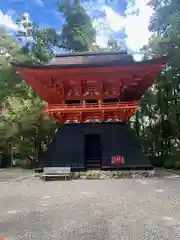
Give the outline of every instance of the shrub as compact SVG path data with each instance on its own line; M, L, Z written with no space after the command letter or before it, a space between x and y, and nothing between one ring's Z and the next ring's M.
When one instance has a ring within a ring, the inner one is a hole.
M175 170L176 169L180 169L180 161L176 161L174 165Z
M169 169L174 168L174 161L171 159L169 159L165 161L164 166L165 168Z
M165 161L167 160L167 156L149 156L149 161L150 159L151 164L157 167L161 167L164 166Z
M171 156L165 161L164 166L166 168L173 168L180 169L180 152L177 152Z
M166 168L171 169L169 168L174 168L177 161L178 163L179 161L179 153L177 153L171 156L165 161L164 166Z
M174 163L178 161L180 161L180 153L179 152L177 153L172 156L171 157L171 158Z
M73 172L71 176L73 180L74 179L79 179L80 177L80 173L78 172Z

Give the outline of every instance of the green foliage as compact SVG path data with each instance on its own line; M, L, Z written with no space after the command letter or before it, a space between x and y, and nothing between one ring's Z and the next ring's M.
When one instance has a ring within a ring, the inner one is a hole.
M180 160L178 161L176 161L174 167L176 169L180 169Z
M180 138L180 89L179 85L180 77L180 67L179 63L180 59L180 41L179 37L180 27L180 13L178 9L180 8L180 1L167 1L163 2L158 0L153 0L149 3L154 10L154 12L149 26L152 33L152 37L150 40L148 45L143 48L146 53L144 58L153 58L162 56L166 54L169 55L169 64L165 70L158 76L152 88L144 96L141 101L142 108L138 116L135 120L136 122L135 126L139 126L139 135L144 151L152 156L173 156L168 158L164 163L166 167L173 167L175 163L174 156L179 150ZM152 160L153 164L160 165L159 160L155 157L155 160Z
M7 96L10 94L15 94L19 92L20 91L21 93L21 85L23 89L22 79L16 74L14 69L12 68L11 63L12 62L22 63L26 63L30 62L30 58L29 54L24 55L23 51L18 44L4 29L0 28L0 90L1 88L0 95L0 99L1 101Z
M127 49L126 48L125 44L120 42L116 39L112 38L111 37L108 41L108 50L119 51Z
M42 151L43 146L48 144L51 139L54 132L56 128L56 124L50 119L45 116L43 112L43 104L41 100L37 98L24 99L15 97L9 97L5 103L4 102L4 107L2 111L2 119L4 135L7 139L11 139L11 141L15 143L17 147L23 154L22 158L30 156L33 158L38 159Z
M170 169L174 168L174 163L175 165L174 161L173 161L170 159L169 159L164 163L164 167L168 169Z
M164 164L164 167L170 169L174 168L176 169L180 169L180 152L178 152L174 154L167 159Z
M33 37L34 41L35 42L31 43L31 48L29 49L31 54L32 59L34 64L46 64L54 55L53 51L53 47L57 45L59 38L58 34L57 34L55 29L51 28L41 28L41 29L36 27L34 29L32 37Z
M43 112L43 102L37 97L32 89L25 84L22 80L15 72L11 65L11 62L36 63L40 64L48 61L52 55L50 49L52 45L50 40L53 34L48 28L47 31L36 28L33 33L34 41L30 49L25 50L26 49L20 47L14 39L3 30L4 38L1 34L0 45L3 46L4 52L0 57L1 61L0 72L0 82L1 90L0 94L1 104L1 110L0 114L1 118L0 127L0 132L1 136L14 144L16 150L21 151L21 159L31 159L31 162L36 162L41 154L44 146L48 144L57 125L50 119L46 117Z
M6 65L10 66L10 62L14 61L15 62L21 63L25 63L30 59L28 55L24 55L24 54L22 50L17 41L12 38L3 28L0 28L0 68L8 66Z
M161 167L165 165L164 164L166 161L167 157L165 156L150 156L149 159L152 165L153 165L157 167Z
M151 22L149 27L151 31L155 31L163 34L167 31L171 31L174 26L177 26L180 20L179 18L180 10L180 3L178 0L168 1L163 1L166 3L162 3L164 2L160 0L153 1L155 0L150 0L149 3L149 4L155 11L152 17Z
M96 32L92 25L92 21L83 7L79 2L80 1L76 1L72 4L69 3L69 1L65 1L62 3L58 3L59 11L63 14L65 21L65 22L62 28L60 39L60 47L61 47L67 50L78 51L88 51L93 48L93 43L95 43L96 37Z
M174 153L171 157L168 158L164 165L164 167L169 168L174 168L179 169L180 167L180 152L178 152Z

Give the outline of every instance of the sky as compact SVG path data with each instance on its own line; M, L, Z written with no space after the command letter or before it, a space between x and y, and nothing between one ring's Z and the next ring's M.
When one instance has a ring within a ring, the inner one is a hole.
M135 3L133 4L126 0L96 0L98 1L93 0L91 4L89 0L88 3L84 0L83 4L94 21L93 22L94 26L97 27L97 38L96 40L98 45L105 47L107 44L108 39L112 36L116 38L125 42L127 46L128 50L135 52L139 52L144 45L148 43L148 40L151 34L148 30L148 26L152 13L152 9L146 5L146 0L131 0ZM0 1L0 25L7 27L12 30L16 30L18 28L14 21L25 13L28 13L31 20L35 21L39 26L44 27L53 27L60 31L63 23L62 17L58 11L57 6L57 0L7 0L3 1ZM123 33L123 28L125 33Z

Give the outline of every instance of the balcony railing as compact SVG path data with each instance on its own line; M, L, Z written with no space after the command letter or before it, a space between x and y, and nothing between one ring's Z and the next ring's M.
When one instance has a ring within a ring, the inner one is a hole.
M109 111L112 110L126 110L131 109L138 110L141 108L136 104L138 103L132 103L124 102L122 103L98 103L100 104L94 103L89 103L71 104L50 104L46 106L46 110L50 112L59 111L73 111L71 112L80 111L88 111L105 110Z

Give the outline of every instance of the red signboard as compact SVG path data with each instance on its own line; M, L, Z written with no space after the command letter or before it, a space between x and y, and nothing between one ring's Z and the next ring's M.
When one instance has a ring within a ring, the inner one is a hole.
M111 164L119 164L120 165L125 164L125 160L123 156L118 155L116 156L112 156L111 159Z

